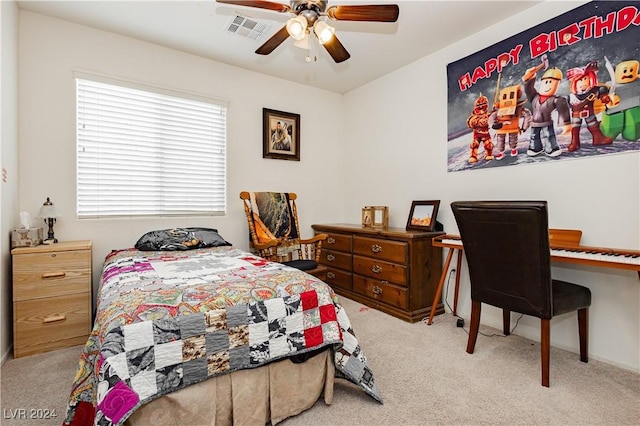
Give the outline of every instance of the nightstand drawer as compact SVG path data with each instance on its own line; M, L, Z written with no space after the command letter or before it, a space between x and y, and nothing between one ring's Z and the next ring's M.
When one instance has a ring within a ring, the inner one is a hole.
M353 241L353 253L378 259L386 260L392 262L404 264L408 263L407 254L407 243L373 238L354 236Z
M88 337L90 330L90 292L18 302L14 302L14 355L21 356L46 350L84 343Z
M44 253L33 253L23 254L14 257L13 268L13 300L18 301L36 298L43 298L81 292L86 292L91 281L91 250L75 250L73 251L55 251Z

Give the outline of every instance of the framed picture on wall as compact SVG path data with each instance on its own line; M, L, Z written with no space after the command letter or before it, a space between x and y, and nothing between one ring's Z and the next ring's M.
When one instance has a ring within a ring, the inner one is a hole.
M300 161L300 115L298 114L263 108L263 158L279 159L286 160Z
M431 200L427 201L413 201L410 211L406 227L407 230L418 230L431 232L435 230L436 224L436 219L440 201L438 200Z

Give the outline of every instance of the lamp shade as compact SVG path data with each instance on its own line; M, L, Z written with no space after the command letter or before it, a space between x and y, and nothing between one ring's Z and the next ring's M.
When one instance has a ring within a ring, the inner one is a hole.
M324 44L331 40L335 33L335 29L327 24L325 21L320 21L320 20L315 23L314 27L314 31L320 43Z
M308 33L306 33L301 39L297 40L294 41L294 46L303 49L310 50L310 38Z
M52 202L50 200L48 196L47 199L40 209L38 216L38 218L46 219L49 218L56 218L61 217L61 215L56 209Z
M296 40L300 40L304 38L308 24L306 18L303 16L299 15L295 17L288 20L286 24L286 28L290 36Z

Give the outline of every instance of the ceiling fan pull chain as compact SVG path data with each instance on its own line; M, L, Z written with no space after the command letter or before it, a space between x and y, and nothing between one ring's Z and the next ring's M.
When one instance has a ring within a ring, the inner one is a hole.
M309 48L307 51L307 55L305 59L306 62L309 63L313 62L317 62L317 55L315 54L314 53L312 57L312 50L314 49L315 45L315 43L312 43L310 38L309 43Z

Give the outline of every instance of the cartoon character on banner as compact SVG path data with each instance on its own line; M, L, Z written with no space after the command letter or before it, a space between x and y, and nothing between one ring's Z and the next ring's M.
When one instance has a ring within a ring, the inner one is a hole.
M592 145L597 146L608 145L612 143L613 139L604 135L600 129L600 123L596 115L604 110L604 106L610 102L609 89L604 85L598 83L597 73L598 69L598 61L591 61L583 68L572 68L567 71L567 78L570 84L570 90L569 101L571 108L571 142L567 151L576 151L580 149L580 130L584 119L588 130L592 136Z
M532 106L531 135L527 156L536 156L544 152L549 157L558 157L562 152L557 142L552 116L552 111L557 110L559 125L563 126L563 135L569 134L571 128L570 123L570 111L567 99L556 95L560 82L563 77L562 71L555 67L546 69L542 76L537 91L535 87L536 74L543 67L540 65L527 69L522 77L525 93Z
M468 161L470 163L476 163L478 160L478 149L482 143L485 153L484 160L493 160L494 158L493 154L492 154L494 146L489 131L489 117L488 106L489 102L487 97L481 94L480 94L474 104L474 108L472 113L467 120L467 126L473 130L472 141L470 145L470 155Z
M530 126L532 115L531 111L524 106L527 100L520 84L506 87L496 94L493 111L489 118L489 125L495 132L495 138L497 141L497 148L498 152L495 156L496 160L502 160L505 156L505 144L507 137L511 157L516 157L518 153L517 147L519 134L527 130Z
M605 61L606 67L612 77L609 94L612 99L610 103L606 105L606 110L602 113L600 128L605 137L614 138L621 134L624 139L630 141L637 141L640 137L640 62L636 60L629 60L621 62L616 66L615 71L606 56Z

